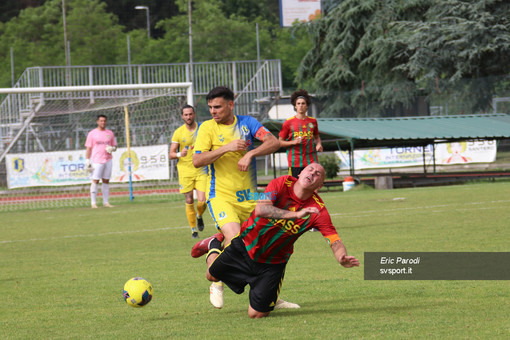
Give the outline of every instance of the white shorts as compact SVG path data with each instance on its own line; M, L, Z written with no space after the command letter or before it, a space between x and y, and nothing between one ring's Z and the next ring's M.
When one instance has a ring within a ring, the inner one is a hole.
M111 178L112 170L112 165L113 163L111 159L105 163L101 164L102 163L92 163L93 170L91 178L94 180L98 180L103 179L109 180Z

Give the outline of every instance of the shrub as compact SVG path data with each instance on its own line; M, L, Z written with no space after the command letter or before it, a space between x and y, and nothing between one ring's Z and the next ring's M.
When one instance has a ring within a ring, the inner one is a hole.
M331 153L333 154L320 155L319 158L319 163L324 167L326 175L326 178L332 178L336 177L340 169L340 161L336 155L337 154Z

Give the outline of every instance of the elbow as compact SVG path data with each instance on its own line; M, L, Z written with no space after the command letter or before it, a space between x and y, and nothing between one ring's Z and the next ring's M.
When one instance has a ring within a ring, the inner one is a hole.
M193 155L192 159L192 163L195 168L197 168L201 167L199 160L200 159L197 159L196 155Z
M281 142L278 138L277 140L274 136L273 143L272 152L275 152L280 149L281 145Z
M192 163L195 168L199 168L203 167L207 165L202 159L200 154L194 154L192 158Z

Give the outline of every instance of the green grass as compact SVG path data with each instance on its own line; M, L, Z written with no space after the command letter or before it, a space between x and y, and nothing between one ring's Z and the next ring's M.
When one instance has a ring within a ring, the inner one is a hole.
M510 182L427 188L390 190L355 190L322 194L334 222L350 254L361 260L360 268L346 269L336 263L327 245L319 233L307 233L296 244L295 252L287 268L282 297L303 306L298 310L277 310L264 320L252 320L247 317L248 294L237 295L226 290L224 309L216 310L209 303L204 258L192 259L189 254L193 241L185 221L183 202L148 203L140 202L121 204L113 209L73 208L0 213L0 285L3 301L0 311L0 339L116 339L120 338L205 339L244 338L257 339L396 339L432 338L467 339L505 339L510 337L509 304L510 285L508 281L363 281L363 253L377 251L509 251ZM155 295L151 303L142 309L129 308L122 299L123 283L133 276L143 276L154 285ZM207 236L214 231L209 223L203 236Z

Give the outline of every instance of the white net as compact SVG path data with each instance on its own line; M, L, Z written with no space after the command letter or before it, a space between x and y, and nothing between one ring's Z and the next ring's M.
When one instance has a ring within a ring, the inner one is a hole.
M9 94L0 106L0 211L71 206L90 206L90 176L85 170L85 142L88 132L97 127L97 115L107 115L107 128L114 132L119 149L113 154L113 172L110 184L110 203L117 204L135 197L137 201L154 200L175 200L179 199L177 175L172 163L168 158L168 147L173 131L182 124L180 109L187 103L193 104L187 84L153 88L146 84L138 88L121 86L85 87L81 91L51 88L37 91ZM127 152L127 127L129 125L130 153ZM128 159L132 161L129 173Z

